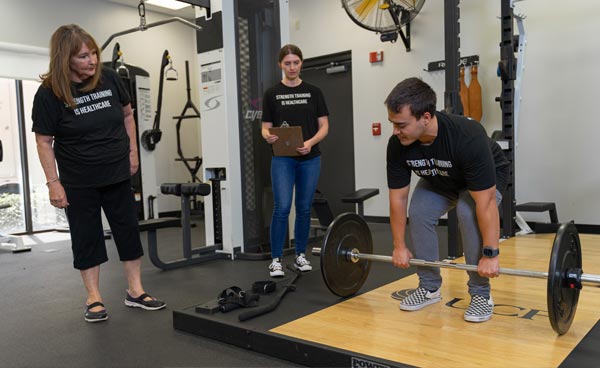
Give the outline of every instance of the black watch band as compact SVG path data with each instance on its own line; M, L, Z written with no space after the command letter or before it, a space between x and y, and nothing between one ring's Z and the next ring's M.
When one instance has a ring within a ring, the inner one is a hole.
M498 256L499 254L499 249L497 248L487 247L483 247L483 251L482 253L484 257L492 258Z

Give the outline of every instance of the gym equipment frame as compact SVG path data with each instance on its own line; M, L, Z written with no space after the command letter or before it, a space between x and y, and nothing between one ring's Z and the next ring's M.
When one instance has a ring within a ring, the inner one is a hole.
M145 14L145 7L144 0L140 0L140 2L138 5L138 11L140 18L140 26L132 28L112 34L103 44L100 50L104 50L110 43L114 38L131 33L140 31L144 31L150 28L173 22L180 22L190 27L198 30L202 30L202 27L199 26L179 17L173 17L159 21L148 24L146 23ZM210 7L208 3L205 7L210 14Z

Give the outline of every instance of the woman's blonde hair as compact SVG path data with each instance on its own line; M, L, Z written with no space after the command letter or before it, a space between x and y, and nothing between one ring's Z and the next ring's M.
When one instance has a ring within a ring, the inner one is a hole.
M74 24L60 26L52 35L50 42L50 57L49 70L44 74L40 76L44 87L51 88L53 92L58 98L73 108L76 104L73 97L70 75L70 58L80 52L82 44L86 44L89 49L97 52L98 63L95 74L80 90L84 92L90 91L96 88L100 82L101 76L101 64L100 55L101 51L93 37L81 27Z

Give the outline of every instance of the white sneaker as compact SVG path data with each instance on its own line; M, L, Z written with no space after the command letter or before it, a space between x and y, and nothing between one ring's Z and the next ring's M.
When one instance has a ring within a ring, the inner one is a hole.
M439 289L435 291L429 291L424 288L420 287L415 289L412 293L402 300L399 306L400 309L406 311L415 311L421 309L426 306L441 301L441 293Z
M294 266L301 271L311 271L312 267L310 263L306 258L304 253L299 253L301 254L296 255Z
M471 299L470 305L468 309L464 312L464 320L471 322L483 322L487 321L492 318L494 303L491 295L487 298L481 295L473 295Z
M269 266L270 276L273 277L281 277L285 275L282 265L279 258L274 258Z

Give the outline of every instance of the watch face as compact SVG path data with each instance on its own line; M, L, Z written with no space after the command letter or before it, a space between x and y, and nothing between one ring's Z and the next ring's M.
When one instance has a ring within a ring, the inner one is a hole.
M499 250L497 249L487 248L483 248L483 255L489 257L494 257L498 255L499 254Z

